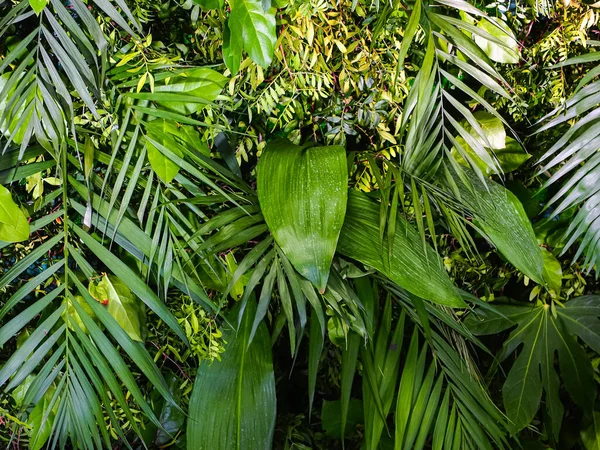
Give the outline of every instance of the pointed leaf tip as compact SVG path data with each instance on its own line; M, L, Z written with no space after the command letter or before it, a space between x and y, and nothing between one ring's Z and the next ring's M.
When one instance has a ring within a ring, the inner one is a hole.
M313 283L320 293L325 292L331 265L346 212L348 175L345 149L340 146L335 146L304 148L293 144L286 140L277 140L267 145L258 163L257 186L260 205L266 222L275 240L298 272Z

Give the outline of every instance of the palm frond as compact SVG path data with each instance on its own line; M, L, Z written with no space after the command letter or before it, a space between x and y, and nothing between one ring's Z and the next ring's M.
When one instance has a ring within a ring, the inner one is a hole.
M598 130L600 125L600 95L598 91L600 81L593 81L600 69L596 66L582 78L573 95L565 102L564 107L559 107L540 120L543 124L535 132L540 133L555 127L563 127L571 122L570 127L541 158L538 175L545 174L550 178L543 184L542 189L559 186L545 208L552 207L551 218L572 208L579 209L565 234L563 254L571 248L576 242L580 242L579 247L574 257L574 261L585 255L583 265L589 272L600 263L600 222L599 218L600 188L597 182L600 175L600 157L597 152L600 141ZM599 52L590 53L561 62L554 67L560 67L582 63L598 61L600 57Z

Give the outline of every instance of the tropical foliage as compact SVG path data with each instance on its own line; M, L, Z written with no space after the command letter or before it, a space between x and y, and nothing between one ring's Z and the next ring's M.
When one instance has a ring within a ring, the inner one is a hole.
M389 0L185 0L0 0L0 437L7 448L336 449L478 449L515 448L600 449L600 405L596 404L600 379L600 288L596 282L600 257L600 122L598 4L547 1Z

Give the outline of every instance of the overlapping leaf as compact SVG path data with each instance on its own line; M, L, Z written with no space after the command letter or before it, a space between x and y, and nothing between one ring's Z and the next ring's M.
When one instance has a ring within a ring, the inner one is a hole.
M325 292L331 264L346 211L348 174L344 147L339 146L321 147L300 147L283 140L271 142L264 150L257 168L257 187L261 209L267 224L276 241L298 272L312 282L321 292Z
M268 331L264 323L259 326L251 343L250 337L256 304L254 299L247 304L238 332L231 328L224 329L223 339L228 342L226 351L221 361L203 363L198 370L191 399L187 429L187 448L198 450L208 449L221 450L270 450L275 428L276 405L275 382L273 371L270 341ZM234 310L229 320L235 324L238 310Z
M465 305L445 271L438 255L429 245L424 246L416 230L401 216L397 216L395 237L391 243L385 238L382 245L380 238L379 223L380 218L378 205L360 192L351 190L349 194L348 208L338 247L340 253L376 269L403 288L416 295L432 302L453 307L460 307ZM387 258L391 249L391 257Z
M518 356L513 364L503 387L503 397L506 410L516 432L530 424L538 409L544 392L546 407L551 420L551 430L557 438L561 426L564 409L560 399L560 381L555 369L555 358L558 357L558 366L566 389L571 397L580 408L589 413L592 409L594 396L589 393L595 391L595 382L591 364L585 352L575 338L577 336L598 353L600 349L600 296L584 296L566 303L565 307L553 307L549 305L523 306L499 305L494 308L479 309L475 314L469 317L467 324L475 334L484 335L498 333L516 326L504 344L500 359L504 360L520 348Z

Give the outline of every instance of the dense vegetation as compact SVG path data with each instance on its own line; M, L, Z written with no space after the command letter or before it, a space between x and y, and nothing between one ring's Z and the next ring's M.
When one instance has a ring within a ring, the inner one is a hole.
M596 405L600 380L600 294L597 278L600 250L600 79L597 4L542 0L481 2L477 0L185 0L0 0L0 439L6 448L95 448L264 449L600 449L600 405Z

